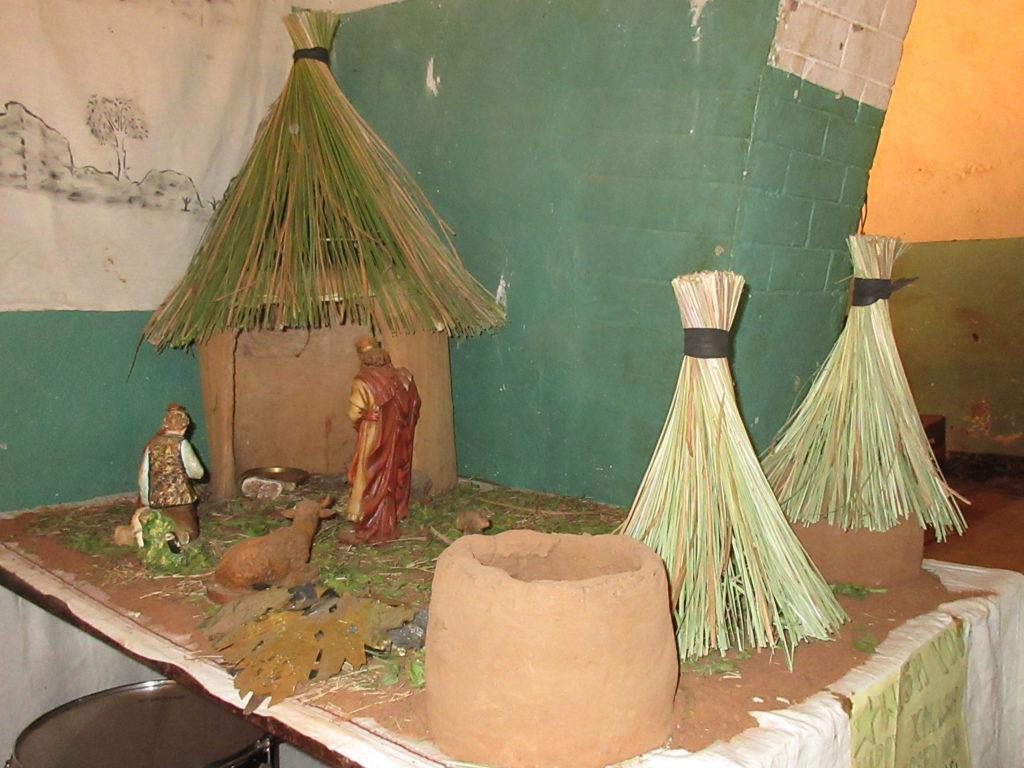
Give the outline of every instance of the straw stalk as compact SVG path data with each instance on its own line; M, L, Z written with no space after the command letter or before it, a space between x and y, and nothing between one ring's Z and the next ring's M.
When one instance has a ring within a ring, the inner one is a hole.
M966 527L954 493L946 484L927 439L908 384L892 332L887 296L902 283L889 283L894 262L904 248L898 238L858 235L849 237L854 276L854 297L844 329L803 401L787 420L763 460L764 469L790 521L809 525L823 520L845 529L885 531L912 517L923 527L931 526L941 541L951 528L960 534Z
M147 323L144 335L159 348L205 341L219 331L293 327L312 328L351 322L400 334L427 330L467 336L503 323L504 311L462 265L443 224L409 173L342 94L327 61L340 17L328 12L306 11L284 17L297 52L283 91L260 126L246 161L216 210L185 276Z
M741 297L744 278L731 272L704 272L677 277L672 283L686 330L686 349L669 413L652 458L622 530L648 544L664 558L670 579L672 604L676 613L678 650L682 659L703 656L713 650L781 646L791 662L794 645L807 638L826 639L845 619L844 612L789 527L761 469L737 408L725 343Z

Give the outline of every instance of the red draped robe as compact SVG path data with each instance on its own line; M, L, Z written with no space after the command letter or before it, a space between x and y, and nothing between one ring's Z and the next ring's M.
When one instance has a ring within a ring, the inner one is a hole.
M370 394L369 408L356 403L356 385L353 396L353 411L359 412L354 424L358 432L357 443L348 475L355 495L362 485L362 494L358 502L360 515L355 527L356 536L367 541L386 541L397 537L398 522L408 516L414 435L421 403L413 377L407 369L387 366L363 366L356 377L356 383L361 383ZM363 476L357 484L361 462Z

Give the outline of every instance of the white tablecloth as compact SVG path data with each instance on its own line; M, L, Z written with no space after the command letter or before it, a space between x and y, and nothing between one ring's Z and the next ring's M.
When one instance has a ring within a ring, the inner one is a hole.
M871 659L829 687L845 696L898 670L912 652L956 620L963 621L968 657L965 714L973 768L1024 768L1024 574L926 560L925 566L953 591L986 591L992 595L952 601L893 630ZM155 676L153 672L110 647L5 590L0 590L0 645L7 659L0 667L0 687L6 711L0 721L0 753L9 754L15 737L33 718L62 702L93 691ZM760 725L694 754L681 750L658 750L626 763L637 768L846 768L850 763L849 720L838 699L827 691L786 709L752 713ZM195 659L169 641L143 629L5 547L0 547L0 567L19 575L42 592L61 598L74 614L138 655L178 665L216 696L239 704L228 673L207 660ZM264 705L258 710L316 739L334 751L367 766L440 766L447 762L428 744L403 741L366 719L351 723L332 720L321 710L288 700L268 711ZM293 751L285 755L285 766L316 764Z

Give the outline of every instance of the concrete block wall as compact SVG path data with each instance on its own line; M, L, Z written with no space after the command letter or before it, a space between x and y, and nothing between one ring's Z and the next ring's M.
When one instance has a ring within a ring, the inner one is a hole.
M744 417L757 446L765 447L783 418L806 390L809 380L832 345L843 316L850 264L845 237L856 231L884 112L773 68L768 67L761 77L736 229L733 268L747 276L750 292L742 319L745 332L737 338L735 365Z
M436 207L454 228L462 258L487 287L506 280L510 323L495 335L460 343L453 349L453 389L460 472L510 484L628 503L663 422L679 368L682 331L670 279L683 272L729 267L759 84L776 21L774 0L714 0L703 7L698 42L686 3L664 0L641 4L606 4L586 0L482 2L478 0L410 1L354 15L341 29L336 73L350 98L422 182ZM437 96L424 86L424 72L429 60L441 82Z
M882 111L767 64L779 23L777 0L653 0L645 3L515 0L409 0L351 16L338 34L335 74L350 98L421 182L435 206L453 227L461 257L486 286L507 285L509 325L496 334L453 346L453 387L459 472L507 484L629 503L663 424L680 364L682 332L669 281L677 274L704 269L735 269L747 278L750 289L735 328L734 368L743 415L757 447L764 448L833 344L845 308L846 235L855 232Z
M408 0L347 17L338 40L339 75L359 106L417 175L454 227L465 260L488 287L505 277L514 320L495 343L471 342L454 349L456 414L463 471L510 482L625 500L659 430L678 364L679 322L667 280L680 271L734 267L749 277L751 311L763 311L770 330L761 332L750 318L739 325L737 372L753 435L761 444L790 405L792 381L813 366L826 331L817 328L785 367L763 357L783 306L821 318L842 304L833 283L845 263L840 239L849 230L874 137L856 100L880 107L913 0L655 0L643 4L564 0ZM5 331L0 346L16 372L0 385L0 472L10 479L0 490L0 509L72 499L129 488L138 448L169 399L185 402L200 417L194 362L177 352L152 360L146 347L131 379L125 380L145 313L52 313L0 316ZM847 97L812 103L810 80ZM564 450L567 431L581 435L582 445L572 455ZM360 9L380 0L346 0L331 7ZM514 417L518 428L510 437L504 419ZM796 78L764 65L770 59Z
M855 100L882 109L887 107L902 53L903 42L917 0L780 0L779 19L769 61L773 66Z
M685 4L668 0L635 5L573 0L551 3L408 0L353 16L341 29L335 74L354 103L422 182L437 208L453 225L462 258L486 286L506 281L510 321L498 334L454 346L453 385L460 472L505 483L629 503L660 431L678 373L682 332L669 281L675 274L703 269L735 269L746 276L750 290L736 326L734 365L743 413L756 445L764 448L834 341L845 305L846 236L855 230L883 112L766 65L778 22L776 0L713 0L702 6L697 39ZM429 62L441 83L436 94L423 81Z

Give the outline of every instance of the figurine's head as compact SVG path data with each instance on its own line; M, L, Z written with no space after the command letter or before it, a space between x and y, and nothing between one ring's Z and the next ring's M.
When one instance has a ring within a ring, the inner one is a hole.
M364 366L382 366L389 365L391 361L390 355L382 346L379 340L369 337L365 337L357 341L355 346L361 362Z
M178 404L172 403L167 406L167 411L163 419L161 427L165 433L177 435L184 435L190 424L190 418L184 407Z

